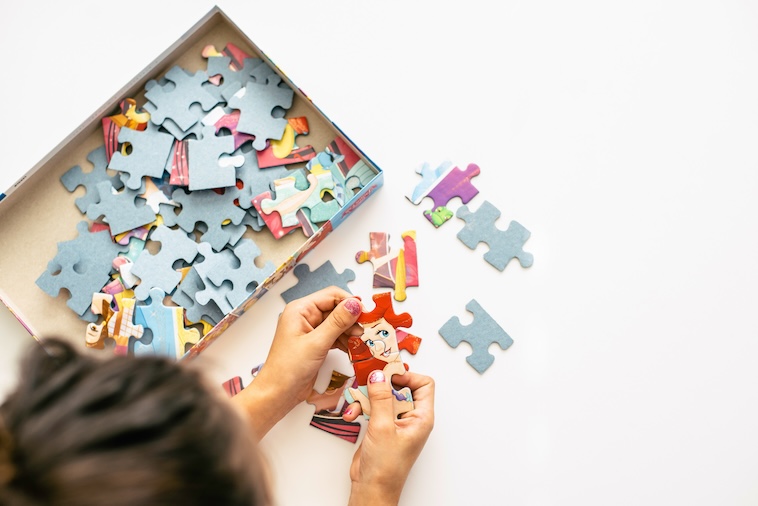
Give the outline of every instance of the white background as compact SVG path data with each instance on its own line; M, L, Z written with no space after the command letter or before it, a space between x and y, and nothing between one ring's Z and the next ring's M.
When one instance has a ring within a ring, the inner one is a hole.
M758 5L748 1L527 2L219 2L223 9L386 173L386 185L305 260L315 268L326 260L357 273L350 289L368 299L371 293L371 267L354 263L354 252L368 247L368 232L417 229L421 284L399 308L415 316L412 331L425 339L417 357L405 356L411 368L437 379L437 425L407 484L403 504L617 505L626 504L748 505L758 503L758 323L755 318L758 295L758 148ZM0 157L4 187L26 171L209 10L211 2L4 2L0 14L3 65ZM535 255L534 266L524 270L514 261L501 273L482 260L485 245L471 252L454 237L463 224L456 219L436 231L404 197L419 180L414 167L447 159L462 167L473 161L482 167L474 209L486 198L502 210L501 229L515 218L533 233L525 248ZM313 408L302 404L264 440L281 504L343 504L348 493L347 471L354 446L307 426ZM239 374L249 382L249 369L263 360L283 301L279 293L297 282L290 273L200 359L218 383ZM481 376L466 364L467 344L452 350L436 332L451 315L470 321L464 305L475 297L516 341L505 353L494 346L495 364ZM31 340L3 307L0 311L2 387L11 388L17 352ZM327 365L346 366L347 360L335 355Z

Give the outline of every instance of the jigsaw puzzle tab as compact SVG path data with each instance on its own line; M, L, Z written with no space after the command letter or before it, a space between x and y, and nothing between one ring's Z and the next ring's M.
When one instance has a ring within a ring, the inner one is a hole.
M148 82L145 98L153 104L154 108L151 112L151 121L160 126L167 118L174 122L182 132L186 132L197 123L199 118L190 109L193 104L199 104L204 111L210 111L220 100L210 93L203 85L209 79L205 71L199 71L191 75L179 66L174 66L165 74L165 79L175 84L169 91L167 85L162 85L154 81Z
M266 147L267 140L278 140L282 138L287 124L287 119L274 117L273 112L276 107L287 109L291 107L295 91L288 87L280 87L281 78L275 74L269 77L265 83L249 82L228 100L228 106L241 111L237 130L254 136L253 147L260 152Z
M114 192L114 188L109 181L104 181L95 186L100 200L87 208L87 217L94 220L103 215L113 236L126 232L151 223L156 220L156 215L152 208L139 196L144 192L144 186L138 190L131 190L127 188L119 192Z
M174 137L159 130L159 128L150 121L147 128L143 131L122 128L118 139L120 143L127 143L131 145L132 152L127 155L117 152L113 153L108 168L129 174L122 178L127 188L134 190L140 189L143 183L142 178L146 176L151 177L162 178L174 141Z
M163 224L153 230L149 240L161 243L161 250L155 254L150 253L147 249L143 250L131 269L132 274L140 278L140 282L134 290L136 298L142 302L150 296L150 289L159 288L166 293L172 293L181 280L182 274L173 267L175 262L182 260L189 263L194 260L198 252L198 244L183 231L170 229Z
M488 201L484 201L476 212L471 212L466 205L458 209L456 216L467 223L457 234L458 239L471 249L475 249L480 242L488 243L489 251L484 254L484 259L498 270L503 271L508 263L513 258L517 258L522 267L530 267L533 263L533 254L523 251L523 246L530 236L530 232L516 221L511 221L508 229L504 231L497 228L495 223L502 213Z
M513 344L513 340L502 328L481 306L476 300L472 299L466 306L466 310L474 315L473 323L463 326L457 316L452 317L440 328L439 333L450 346L455 348L462 342L468 342L472 349L472 354L465 359L478 373L482 374L494 363L494 357L488 350L492 343L497 343L502 350L506 350Z

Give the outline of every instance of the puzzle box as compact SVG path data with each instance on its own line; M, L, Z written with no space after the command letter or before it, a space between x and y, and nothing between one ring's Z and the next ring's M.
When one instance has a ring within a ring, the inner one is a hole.
M311 146L318 153L337 141L365 166L363 182L342 198L341 206L323 206L334 213L326 216L307 233L298 229L276 235L265 227L261 230L245 229L244 238L252 238L261 250L260 261L273 264L276 268L239 302L212 326L184 357L190 357L199 353L222 334L225 329L247 310L280 279L383 184L383 172L335 125L287 77L218 7L214 8L181 38L134 78L11 187L0 194L0 225L4 246L0 250L0 298L35 339L56 336L69 338L83 348L86 323L67 304L70 295L65 287L55 296L49 296L35 283L55 257L59 244L72 241L82 229L81 222L86 220L91 226L96 217L79 209L84 192L81 187L71 192L62 181L63 175L78 165L89 171L93 164L91 159L103 143L103 119L115 113L125 101L134 99L151 107L155 118L165 119L145 97L149 94L160 104L160 88L177 65L189 73L205 68L207 56L204 52L208 47L224 48L229 44L266 63L277 82L281 80L292 92L292 103L285 113L288 118L307 117L308 132L297 142ZM229 104L241 104L244 96L238 94L229 100ZM181 121L165 123L166 129L176 131ZM137 179L122 178L134 192ZM287 167L291 170L301 170L304 162ZM147 242L146 250L157 251L157 245ZM255 142L257 150L262 146L262 134ZM196 236L205 231L194 230Z

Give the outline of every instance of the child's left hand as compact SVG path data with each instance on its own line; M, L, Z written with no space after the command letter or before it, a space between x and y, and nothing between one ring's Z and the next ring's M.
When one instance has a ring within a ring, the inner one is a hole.
M359 300L338 287L329 287L287 304L280 317L268 357L264 365L251 385L232 399L243 406L250 416L256 434L261 438L296 405L305 400L311 393L319 370L331 348L339 347L344 350L348 335L362 335L362 328L355 323L362 310Z

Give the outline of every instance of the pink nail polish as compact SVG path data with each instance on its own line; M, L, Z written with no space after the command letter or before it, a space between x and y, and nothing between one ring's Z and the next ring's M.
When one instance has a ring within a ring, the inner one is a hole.
M371 373L369 377L369 382L372 383L376 383L385 382L385 376L382 371L378 370L376 370Z
M351 408L349 408L344 411L343 416L347 415L348 416L352 415L353 411L353 409Z
M359 315L362 311L361 310L361 304L355 299L348 299L345 303L345 307L351 314L355 316Z

